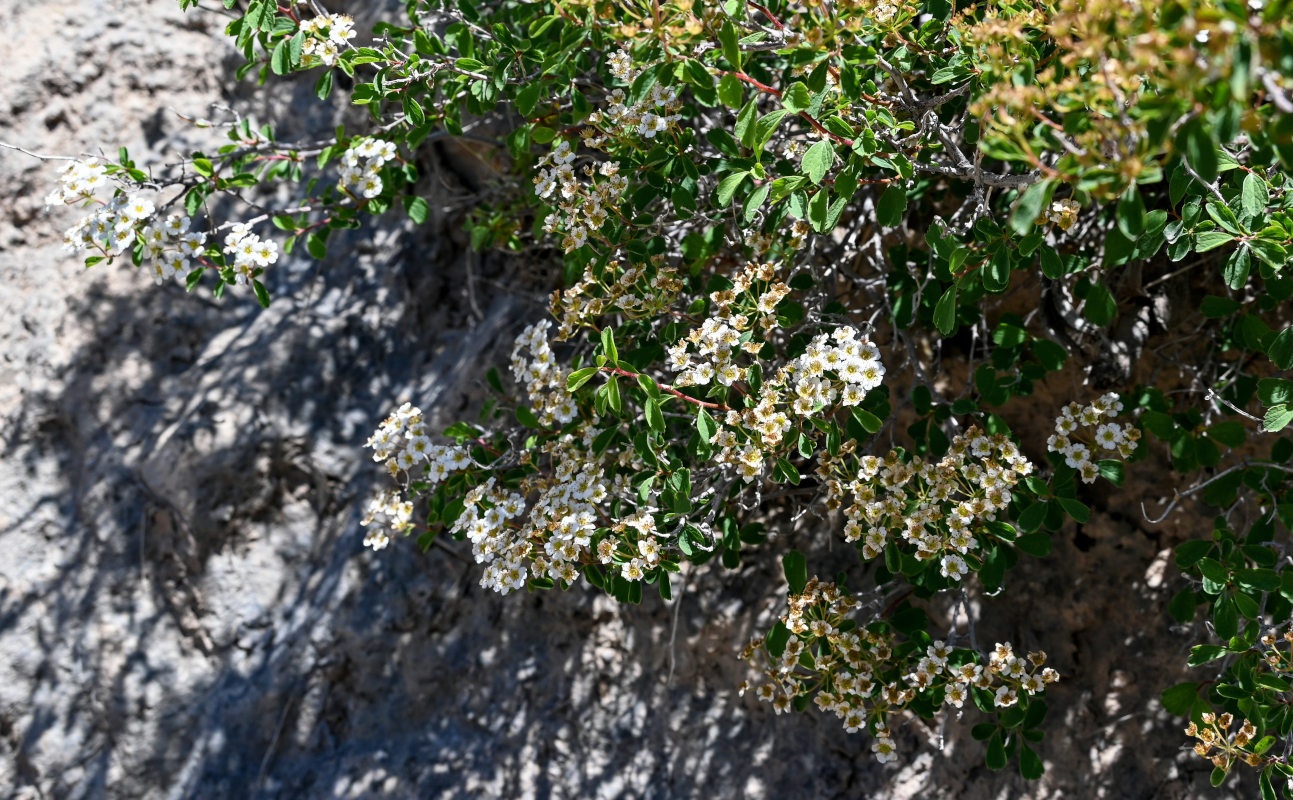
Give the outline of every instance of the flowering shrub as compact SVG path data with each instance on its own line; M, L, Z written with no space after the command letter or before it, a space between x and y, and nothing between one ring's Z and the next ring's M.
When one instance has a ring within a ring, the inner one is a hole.
M989 766L1041 776L1046 687L1060 677L1039 652L1020 657L1009 643L984 651L972 631L935 623L974 591L1000 592L1022 556L1047 557L1053 531L1089 520L1088 484L1118 484L1146 458L1169 462L1180 483L1169 509L1194 501L1219 510L1214 536L1182 543L1175 557L1188 582L1168 610L1198 638L1189 663L1212 670L1198 681L1164 689L1164 707L1185 717L1218 785L1239 762L1258 768L1264 797L1293 772L1290 656L1278 647L1293 611L1291 441L1277 434L1293 422L1293 279L1285 273L1293 240L1293 30L1284 3L1102 0L699 3L690 0L408 1L405 15L364 32L315 3L224 2L235 14L226 29L259 79L308 74L321 101L338 94L370 111L368 125L314 142L288 143L242 119L226 125L228 142L153 175L129 161L73 161L49 201L91 210L67 235L88 265L122 259L193 289L248 285L268 305L267 278L281 253L325 257L330 233L399 207L416 223L428 218L413 155L433 135L461 136L468 125L492 131L512 180L470 217L471 245L519 250L553 283L549 319L535 319L514 342L510 381L490 370L494 398L478 419L435 432L411 404L394 411L367 443L394 480L368 511L365 543L377 551L407 533L425 550L440 533L470 543L483 586L503 593L589 586L635 604L650 587L669 600L672 576L691 563L782 557L790 611L743 654L761 676L753 692L780 712L814 705L871 738L878 761L892 761L903 715L959 714L967 700L993 719L973 727ZM1052 376L1074 387L1051 431L1009 424L1006 404L1036 394ZM209 200L283 182L299 199L242 221L212 219ZM807 579L818 545L837 535L858 548L855 588ZM810 538L794 523L810 512L818 521Z

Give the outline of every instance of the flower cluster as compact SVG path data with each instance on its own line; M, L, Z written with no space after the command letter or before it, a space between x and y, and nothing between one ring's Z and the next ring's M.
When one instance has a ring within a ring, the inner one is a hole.
M1228 771L1237 759L1251 766L1261 766L1266 759L1251 747L1258 731L1249 719L1233 730L1234 718L1229 712L1218 715L1211 712L1205 712L1201 715L1202 727L1192 721L1185 731L1186 735L1198 739L1193 749L1196 754L1210 760L1215 767Z
M764 385L758 401L742 410L729 410L722 418L727 427L719 432L714 443L721 449L716 458L717 463L732 465L744 481L751 482L763 472L770 448L777 448L794 425L791 414L801 418L819 413L830 414L838 407L857 405L869 390L879 385L884 373L878 351L871 342L859 338L855 328L843 326L833 332L816 336L802 355L785 365ZM724 326L715 328L719 335L724 335ZM671 352L671 358L676 365L680 360ZM701 375L707 377L707 370L701 367ZM720 382L726 376L716 375Z
M191 221L189 217L172 213L160 224L145 225L140 232L145 262L152 269L156 283L160 285L167 277L183 280L191 260L201 257L205 251L206 233L199 231L189 231Z
M271 240L262 240L257 234L251 233L250 226L244 223L234 223L225 237L223 251L233 257L232 267L235 273L235 280L240 285L245 285L258 276L263 269L277 261L279 253L277 243Z
M107 183L107 168L96 159L92 159L85 161L70 161L59 174L59 187L51 192L45 199L46 206L68 205L85 201L94 201L96 192Z
M568 339L579 328L592 325L595 319L605 314L618 313L632 319L649 318L659 315L676 300L684 286L676 268L653 262L648 268L634 265L625 267L615 258L602 270L600 279L587 267L581 279L564 290L555 290L551 297L550 308L552 315L559 323L555 336L560 340Z
M446 479L453 472L470 466L472 462L466 449L459 446L433 444L426 429L422 410L405 402L382 422L365 444L374 451L373 460L382 463L392 476L404 475L431 487ZM391 533L406 534L414 527L411 521L412 504L400 490L391 489L381 493L370 502L363 525L380 524L364 540L364 545L379 550L388 545Z
M1078 203L1070 199L1060 199L1052 202L1044 216L1047 221L1056 225L1063 230L1069 230L1076 222L1080 207Z
M545 199L556 197L558 211L548 215L544 224L544 231L554 233L560 228L566 232L562 240L563 251L570 253L586 244L590 233L599 231L613 213L617 213L621 199L629 184L627 179L619 173L619 164L613 161L605 161L596 166L590 163L581 170L588 180L587 185L577 177L574 165L576 154L569 142L560 139L539 165L539 170L534 179L536 196Z
M78 203L95 206L91 213L64 232L64 250L75 253L94 251L106 257L118 256L133 246L140 228L152 218L156 210L152 201L140 194L125 194L118 191L105 202L94 194L101 187L107 186L107 168L96 160L70 162L59 175L59 187L46 197L47 206Z
M534 413L542 425L551 426L568 423L578 415L578 407L567 388L568 372L558 367L547 337L551 324L547 319L527 326L515 341L511 357L512 374L518 382L525 387Z
M421 465L423 472L414 477L433 486L446 479L452 472L466 468L472 464L468 451L460 446L433 444L426 429L422 411L408 403L404 403L396 411L386 418L365 444L374 451L373 460L383 464L390 475L411 474Z
M415 527L411 521L413 504L396 489L389 489L384 491L370 501L366 515L360 524L365 527L378 523L366 536L363 541L364 547L369 547L376 551L383 549L390 543L391 534L406 534Z
M339 183L341 188L367 199L375 198L382 192L383 184L381 170L386 163L396 157L396 147L392 142L366 137L361 137L353 140L341 159L342 165Z
M822 464L823 477L827 477L828 505L852 501L845 509L845 540L858 544L864 559L879 557L891 541L902 541L914 547L917 558L924 560L938 559L942 576L958 582L970 571L969 555L979 547L978 535L987 535L982 527L1010 504L1013 487L1034 469L1030 461L1003 434L989 435L973 427L954 438L945 457L933 463L914 456L908 461L896 449L883 458L868 455L857 458L855 472L847 482L832 476L838 472L851 472L855 468L844 459Z
M299 30L306 35L301 48L303 66L313 66L319 64L330 66L334 65L340 52L356 34L353 28L353 19L349 15L337 14L326 14L303 20L299 26Z
M1064 456L1066 465L1077 470L1083 483L1092 483L1100 474L1098 456L1115 454L1124 459L1134 454L1141 432L1130 423L1121 424L1113 421L1123 410L1123 404L1116 394L1108 393L1086 406L1071 402L1063 408L1055 424L1055 434L1048 438L1048 449Z
M614 89L608 97L609 103L604 111L593 112L588 119L589 124L600 127L602 132L591 130L584 133L585 142L591 147L602 147L612 136L621 137L631 133L646 139L652 139L670 129L681 117L682 104L677 87L661 85L657 83L638 102L628 103L622 89ZM627 84L632 84L641 72L635 68L629 55L623 51L617 51L608 58L607 62L612 75Z
M900 648L896 635L882 621L860 628L848 616L858 603L834 584L812 579L801 594L790 596L788 612L780 620L788 634L783 643L769 645L768 639L756 638L742 651L741 659L757 663L765 678L754 690L758 698L772 703L777 714L806 704L809 698L818 708L835 714L848 733L869 729L875 738L871 749L881 764L894 759L896 748L888 727L894 713L904 711L920 694L929 695L939 704L961 708L973 689L990 693L995 708L1011 707L1059 679L1057 671L1043 666L1047 657L1038 651L1019 658L1009 643L997 645L986 661L975 651L954 648L934 640L922 649ZM748 681L741 686L742 693L750 688Z
M591 453L592 429L584 426L581 436L570 434L545 443L537 454L525 453L522 461L533 467L546 460L548 466L522 480L516 492L498 486L494 477L467 493L463 510L451 530L471 540L476 561L485 566L480 586L506 594L525 585L532 578L567 587L577 581L586 565L602 565L617 570L621 580L642 581L647 572L664 566L665 551L648 504L615 523L614 528L598 527L609 519L611 499L627 497L631 488L628 474L608 475L607 464ZM617 456L612 464L639 471L644 466L626 453ZM525 497L536 496L527 513Z

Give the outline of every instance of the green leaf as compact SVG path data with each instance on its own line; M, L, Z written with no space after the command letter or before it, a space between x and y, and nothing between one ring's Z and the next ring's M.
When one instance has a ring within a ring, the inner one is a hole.
M1205 231L1197 234L1195 241L1195 248L1196 252L1206 252L1221 246L1228 244L1233 241L1235 237L1231 234L1223 231Z
M1051 198L1056 187L1055 181L1047 179L1035 183L1028 187L1021 195L1012 213L1009 224L1013 231L1022 236L1029 232Z
M1021 530L1028 532L1038 531L1045 519L1047 511L1047 504L1044 502L1036 502L1025 509L1019 516L1017 521Z
M1091 322L1102 326L1111 323L1117 312L1117 304L1111 293L1103 284L1094 284L1088 293L1084 308L1084 314Z
M771 189L771 183L765 182L754 190L747 198L743 206L743 217L746 223L751 222L767 199Z
M724 57L734 70L741 70L741 57L738 42L738 36L732 21L728 18L719 31L719 39L722 51Z
M758 116L757 102L753 99L746 104L738 115L733 132L734 136L744 147L754 148L757 129L755 122Z
M1039 263L1044 276L1051 279L1058 279L1064 275L1064 267L1063 262L1058 253L1055 249L1048 245L1043 244L1039 249Z
M252 280L253 288L258 302L262 308L268 308L270 304L270 296L266 288L260 280Z
M835 158L834 147L828 142L824 140L816 143L805 152L801 161L801 169L814 184L819 184L833 163Z
M866 432L873 434L879 431L883 426L883 421L874 414L858 406L854 406L851 411L851 415Z
M885 227L892 227L897 225L901 222L907 206L907 198L905 190L896 184L891 184L884 192L879 199L876 206L876 220L879 225Z
M1253 172L1248 172L1243 181L1241 191L1241 211L1245 219L1249 222L1255 219L1263 213L1269 201L1269 192L1266 181Z
M1073 498L1060 497L1056 498L1065 512L1079 523L1086 523L1090 517L1090 509L1082 502Z
M326 100L333 88L333 74L331 70L325 70L319 77L316 83L315 90L316 95L319 100Z
M1197 563L1201 574L1207 580L1222 587L1228 584L1229 580L1229 572L1225 566L1219 561L1212 558L1205 557L1200 559Z
M950 336L956 327L956 310L957 288L954 282L944 293L937 302L934 312L934 323L939 332L945 336Z
M1278 270L1284 267L1288 259L1287 251L1281 244L1259 238L1250 240L1248 244L1254 253L1261 261Z
M569 392L573 393L590 380L600 369L595 366L578 369L568 377L567 384L567 388Z
M790 85L782 94L782 104L784 109L792 113L797 113L808 109L811 104L811 95L806 85L800 81Z
M542 427L532 410L528 407L524 406L520 406L516 410L515 414L519 422L527 428L538 429Z
M720 207L727 207L731 202L733 196L739 187L749 175L748 171L741 171L729 175L723 178L719 183L716 194L716 199Z
M608 406L613 413L618 416L622 413L622 400L620 392L618 376L612 375L606 385Z
M1121 461L1107 459L1099 461L1097 465L1101 476L1108 480L1116 486L1121 486L1125 479L1125 469Z
M1209 217L1223 229L1233 234L1238 235L1242 233L1238 219L1233 210L1220 202L1209 202L1206 207Z
M1282 370L1290 369L1293 365L1293 325L1282 331L1272 342L1267 350L1267 354L1276 367Z
M720 80L718 88L718 95L721 102L730 108L736 108L740 107L743 93L743 89L740 80L733 75L729 74L724 74Z
M985 762L989 769L994 770L999 770L1004 768L1007 762L1005 748L1003 743L1001 731L997 729L989 739L985 755Z
M806 558L802 553L796 550L791 550L784 555L782 560L785 576L789 585L789 594L793 596L802 594L808 581Z
M1223 639L1229 639L1237 633L1238 627L1238 608L1228 593L1218 596L1214 604L1212 613L1214 627L1217 635Z
M1293 406L1283 405L1277 405L1267 410L1263 423L1263 428L1268 432L1276 432L1282 430L1293 421Z
M1143 232L1145 227L1145 206L1138 189L1133 183L1123 194L1118 201L1115 213L1118 230L1125 235L1128 239L1133 240Z
M1161 702L1164 709L1169 713L1179 716L1187 716L1198 696L1198 684L1194 682L1186 682L1177 684L1164 691L1161 696Z
M1216 319L1228 316L1241 308L1241 304L1233 299L1209 295L1204 297L1201 306L1201 310L1205 317Z
M1031 344L1031 348L1039 363L1049 371L1057 371L1062 369L1068 357L1068 352L1064 347L1048 339L1035 339Z
M608 362L611 366L618 366L618 350L615 341L613 328L607 325L601 332L602 353L606 358Z
M1266 568L1257 568L1255 569L1244 569L1236 570L1234 574L1236 583L1242 588L1266 592L1276 591L1281 585L1279 574L1272 569Z
M1221 444L1232 448L1241 446L1246 438L1245 426L1237 421L1231 420L1218 423L1208 428L1206 432L1208 437Z
M280 75L284 74L290 70L290 64L288 48L288 41L286 38L279 41L271 53L270 63L271 69L275 75Z
M1249 276L1251 260L1250 251L1247 245L1243 245L1234 252L1227 261L1223 269L1223 276L1228 287L1234 290L1242 289L1246 284Z
M1019 755L1019 766L1022 777L1028 780L1036 780L1041 778L1044 773L1044 766L1040 757L1030 748L1026 745L1022 745Z
M665 429L665 424L659 402L648 397L645 402L645 417L650 428L657 433L663 434Z
M318 260L324 259L327 254L327 249L325 239L316 232L311 232L306 239L307 250L310 256Z
M1190 165L1203 181L1210 183L1217 178L1219 166L1216 144L1202 118L1196 116L1183 125L1177 133L1176 143Z
M700 437L703 442L708 443L712 441L717 432L717 424L704 407L698 407L697 416L697 430Z
M1213 542L1204 540L1190 540L1177 546L1175 553L1175 563L1179 569L1186 570L1195 565L1213 549Z
M1049 534L1039 532L1021 536L1015 541L1015 545L1022 551L1037 558L1043 558L1050 554L1052 547L1051 538Z
M1226 769L1219 766L1213 769L1210 775L1210 783L1212 787L1217 787L1224 783L1228 773Z
M783 109L773 111L762 117L755 123L753 148L757 151L762 151L775 132L780 122L789 112Z
M1258 396L1263 405L1270 406L1293 401L1293 380L1273 378L1264 378L1259 381L1257 390Z
M429 205L425 199L415 196L404 196L403 202L407 216L414 222L418 224L423 224L427 220L429 213Z
M1226 655L1228 651L1226 647L1217 645L1197 645L1192 648L1187 664L1192 667L1199 666L1221 658Z

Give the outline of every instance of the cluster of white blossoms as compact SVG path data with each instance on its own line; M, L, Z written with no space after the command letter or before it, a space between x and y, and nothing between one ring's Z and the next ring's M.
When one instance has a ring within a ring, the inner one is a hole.
M422 411L408 403L404 403L381 423L379 427L366 442L366 447L373 449L373 460L383 464L389 474L399 476L402 472L411 474L420 466L423 472L412 476L433 486L445 480L452 472L470 467L472 462L465 446L433 444L426 428Z
M613 259L600 270L603 279L595 278L591 265L586 267L583 276L564 290L554 290L550 300L550 311L559 324L555 336L559 340L568 339L580 327L594 327L596 319L608 313L618 313L632 319L654 318L667 311L685 286L676 269L653 257L650 269L635 265L625 266L617 259Z
M617 213L623 195L629 184L627 178L620 174L618 162L604 161L596 165L588 163L581 170L586 181L579 179L574 166L576 153L567 140L559 140L539 165L539 171L534 178L535 192L538 197L555 201L558 210L545 218L544 229L548 234L563 230L562 248L566 253L572 252L587 243L590 233L599 231L612 214Z
M851 326L841 326L832 332L818 334L800 355L763 380L757 395L747 395L743 409L720 407L716 418L724 423L711 443L716 446L715 463L732 467L745 482L752 482L763 474L771 450L778 448L796 419L823 413L828 416L840 408L859 405L870 390L880 385L885 373L878 348ZM791 290L779 280L771 263L750 263L733 275L732 287L710 292L710 317L667 349L667 368L678 374L675 386L729 387L746 380L770 334L778 325L776 308Z
M314 66L316 62L325 66L331 66L335 63L340 52L356 34L353 28L353 18L348 15L338 14L327 14L313 17L302 21L298 29L307 36L301 44L302 66Z
M467 494L463 511L451 529L472 541L474 559L485 567L480 586L505 594L523 587L529 579L549 580L566 588L578 580L587 565L600 564L618 570L620 578L637 582L661 563L663 552L648 505L618 521L613 530L598 527L609 520L611 498L631 495L630 472L608 477L605 463L591 453L594 430L586 425L578 434L569 434L544 444L538 454L524 453L523 462L533 465L545 460L551 467L523 479L516 491L498 487L493 477ZM642 463L626 451L614 457L614 463L633 471L643 469ZM537 497L527 510L525 497Z
M1063 230L1067 230L1075 224L1081 207L1076 201L1070 199L1054 200L1044 215L1045 220L1058 226Z
M189 217L171 213L162 223L145 225L139 232L143 248L144 263L153 271L155 282L160 285L168 277L183 281L189 269L190 260L200 258L205 251L206 233L199 231L190 231L191 221Z
M965 556L980 546L976 536L985 522L995 521L997 513L1008 508L1015 484L1033 471L1033 464L1002 434L988 435L973 427L954 438L946 455L937 462L927 462L916 455L906 462L897 450L882 458L870 455L858 457L855 468L842 458L823 464L822 477L827 478L828 505L834 507L851 500L845 510L845 540L858 544L864 559L879 557L892 540L914 547L914 553L920 560L938 559L942 576L958 582L971 570ZM847 477L843 480L829 476L838 472Z
M847 733L870 730L874 737L872 752L881 764L895 759L897 749L888 725L893 715L902 712L917 696L942 691L942 703L960 709L973 688L992 691L996 708L1014 706L1022 695L1034 695L1061 677L1054 669L1044 667L1045 653L1029 653L1025 659L1016 656L1010 644L998 644L986 660L974 651L956 650L937 640L923 649L895 658L898 642L891 630L857 626L847 616L858 603L834 584L810 580L801 594L791 596L782 623L790 633L780 655L769 652L766 637L754 638L741 653L741 658L754 664L765 677L754 690L759 699L770 702L778 714L792 709L797 698L810 698L819 709L836 714ZM742 694L751 688L748 681L739 687Z
M47 206L80 204L93 206L93 211L64 232L64 249L73 253L96 252L106 257L120 255L133 246L140 228L152 218L156 211L154 203L143 195L116 193L105 202L94 194L101 188L109 186L106 167L94 159L86 161L71 161L59 174L59 187L46 197Z
M373 460L382 463L392 477L404 475L432 486L446 479L452 472L466 468L473 463L465 447L433 444L426 429L422 411L406 402L382 422L365 444L374 451ZM400 491L392 489L383 492L371 501L363 525L380 524L364 540L365 545L379 551L386 546L392 533L405 534L413 528L411 521L412 505Z
M591 147L600 147L612 136L635 135L649 140L669 130L681 117L681 100L676 87L666 87L657 83L636 103L627 103L623 90L617 88L609 95L606 110L592 113L588 119L589 124L600 127L602 132L592 131L585 134L585 142ZM621 50L610 55L606 61L614 78L631 85L640 73L627 53Z
M59 186L44 199L47 206L67 205L88 201L93 201L98 190L108 184L106 167L95 159L84 161L70 161L59 174Z
M552 322L545 319L527 326L515 341L511 357L512 374L518 382L525 387L535 416L544 426L553 426L570 422L578 415L578 407L567 387L568 372L558 366L547 337Z
M413 504L396 489L387 489L369 501L365 518L361 522L362 526L367 527L375 525L363 539L364 546L379 551L389 545L392 534L406 534L414 527L411 521Z
M366 199L376 198L384 188L380 172L385 164L396 157L397 151L393 142L367 137L361 137L353 140L341 158L340 187Z
M878 349L871 341L858 338L858 332L850 326L842 326L830 334L821 333L814 338L804 353L785 367L785 378L778 380L791 388L794 395L792 409L801 416L806 416L820 408L833 405L854 406L860 404L870 390L881 385L885 372Z
M249 225L245 223L234 223L225 237L223 251L232 256L233 260L230 266L234 269L236 282L240 285L245 285L255 278L258 271L276 262L279 254L277 243L271 240L263 240L256 234L252 233Z
M1090 405L1084 406L1071 402L1063 408L1055 424L1055 433L1047 439L1048 449L1064 456L1066 465L1077 470L1083 483L1093 483L1100 474L1098 460L1116 455L1122 458L1129 458L1137 448L1140 432L1133 424L1113 421L1123 410L1123 404L1115 393L1107 393Z

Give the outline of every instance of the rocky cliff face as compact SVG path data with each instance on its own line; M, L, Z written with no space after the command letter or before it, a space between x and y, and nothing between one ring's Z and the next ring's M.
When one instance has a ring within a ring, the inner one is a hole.
M1016 571L1008 599L979 598L979 635L1047 649L1065 681L1052 691L1045 780L1037 786L985 770L965 723L952 720L945 731L913 721L898 730L905 766L882 770L870 757L869 742L816 715L778 716L734 690L746 676L734 653L778 608L776 558L755 558L735 572L704 568L687 572L674 602L622 608L587 591L500 597L479 590L467 550L450 542L423 556L408 542L375 556L360 547L362 503L377 477L360 444L391 406L410 399L447 425L480 393L480 370L541 307L500 283L520 267L464 255L450 198L471 188L461 155L427 152L435 217L426 231L410 231L393 217L337 243L327 263L281 260L269 282L275 305L263 313L248 296L187 295L178 286L157 287L129 266L83 268L59 246L73 212L41 210L57 167L11 150L0 151L0 567L0 787L11 797L681 797L1208 797L1204 762L1181 750L1180 724L1160 711L1156 694L1181 679L1186 640L1170 631L1164 604L1174 588L1166 550L1194 530L1171 522L1151 528L1130 508L1163 492L1148 475L1113 498L1098 498L1092 523L1058 537L1052 558ZM48 0L0 6L0 24L11 39L0 97L0 140L42 153L84 154L125 144L142 165L213 144L218 133L189 126L178 115L222 119L234 113L280 124L284 139L327 128L346 112L318 106L305 82L263 96L231 82L235 61L214 13L181 14L169 1ZM822 548L830 535L809 528L779 532L775 544Z

